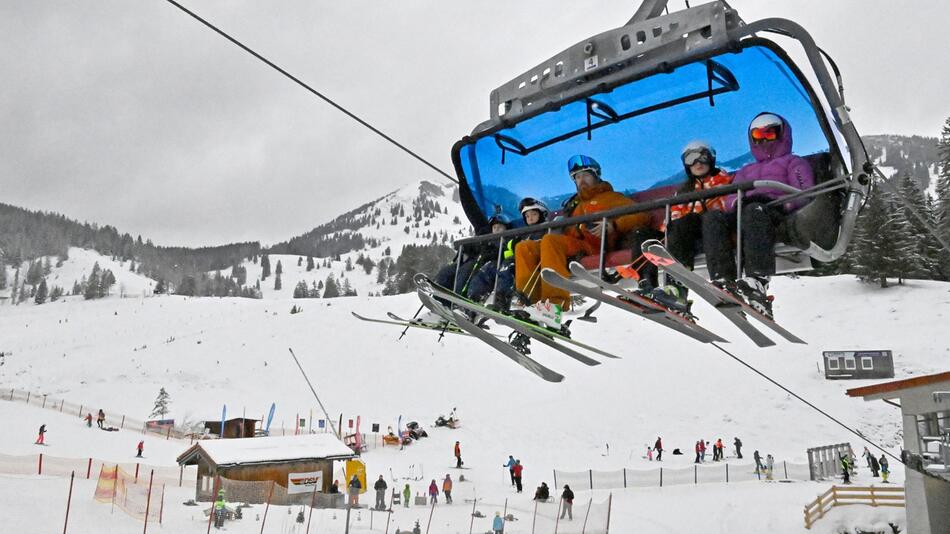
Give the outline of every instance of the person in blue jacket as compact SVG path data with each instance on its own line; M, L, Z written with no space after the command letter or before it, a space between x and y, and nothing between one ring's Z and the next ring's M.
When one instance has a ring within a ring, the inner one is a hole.
M511 481L511 485L514 486L515 484L515 479L514 466L516 465L516 461L511 454L509 456L509 461L503 466L508 468L510 475Z
M496 514L492 524L493 534L502 534L504 530L504 518L502 517L500 512L496 512Z

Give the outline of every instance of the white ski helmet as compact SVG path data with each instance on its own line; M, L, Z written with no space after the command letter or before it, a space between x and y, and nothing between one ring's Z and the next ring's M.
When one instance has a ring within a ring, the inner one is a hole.
M681 161L687 169L700 158L704 157L709 161L705 161L711 168L716 166L716 150L708 143L701 140L692 140L683 149L681 153Z

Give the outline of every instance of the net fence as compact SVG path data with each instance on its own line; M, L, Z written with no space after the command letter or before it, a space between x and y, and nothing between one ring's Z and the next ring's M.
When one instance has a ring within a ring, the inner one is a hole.
M604 490L643 487L657 487L669 485L703 484L741 482L767 479L766 468L757 469L755 463L714 462L674 468L661 467L652 469L622 469L610 471L589 470L585 471L554 471L554 487L562 487L566 484L575 490ZM773 465L772 479L806 481L810 480L809 465L776 460Z
M103 466L115 466L116 462L108 462L93 458L72 458L52 456L43 454L17 456L0 454L0 474L29 475L42 475L68 477L74 472L78 478L90 479L98 474ZM119 463L120 468L130 474L133 484L148 483L149 474L154 472L154 483L173 486L195 485L197 478L197 467L153 466L145 464L127 463Z
M164 505L164 484L149 483L137 484L133 476L117 465L104 465L100 467L99 476L94 496L95 501L113 505L132 517L144 521L147 515L149 520L161 523Z

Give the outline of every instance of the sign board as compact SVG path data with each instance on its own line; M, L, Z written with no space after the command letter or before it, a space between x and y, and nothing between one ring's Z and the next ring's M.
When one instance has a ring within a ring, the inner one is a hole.
M308 493L322 490L322 471L314 471L316 472L293 473L288 474L287 494Z

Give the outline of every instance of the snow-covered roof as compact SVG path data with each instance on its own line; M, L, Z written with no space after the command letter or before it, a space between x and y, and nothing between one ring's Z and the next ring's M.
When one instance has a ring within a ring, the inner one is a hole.
M356 455L332 433L320 433L292 436L259 437L230 439L201 440L177 458L180 464L192 464L196 462L198 454L202 454L217 466L278 462L317 459L342 459L351 458Z

